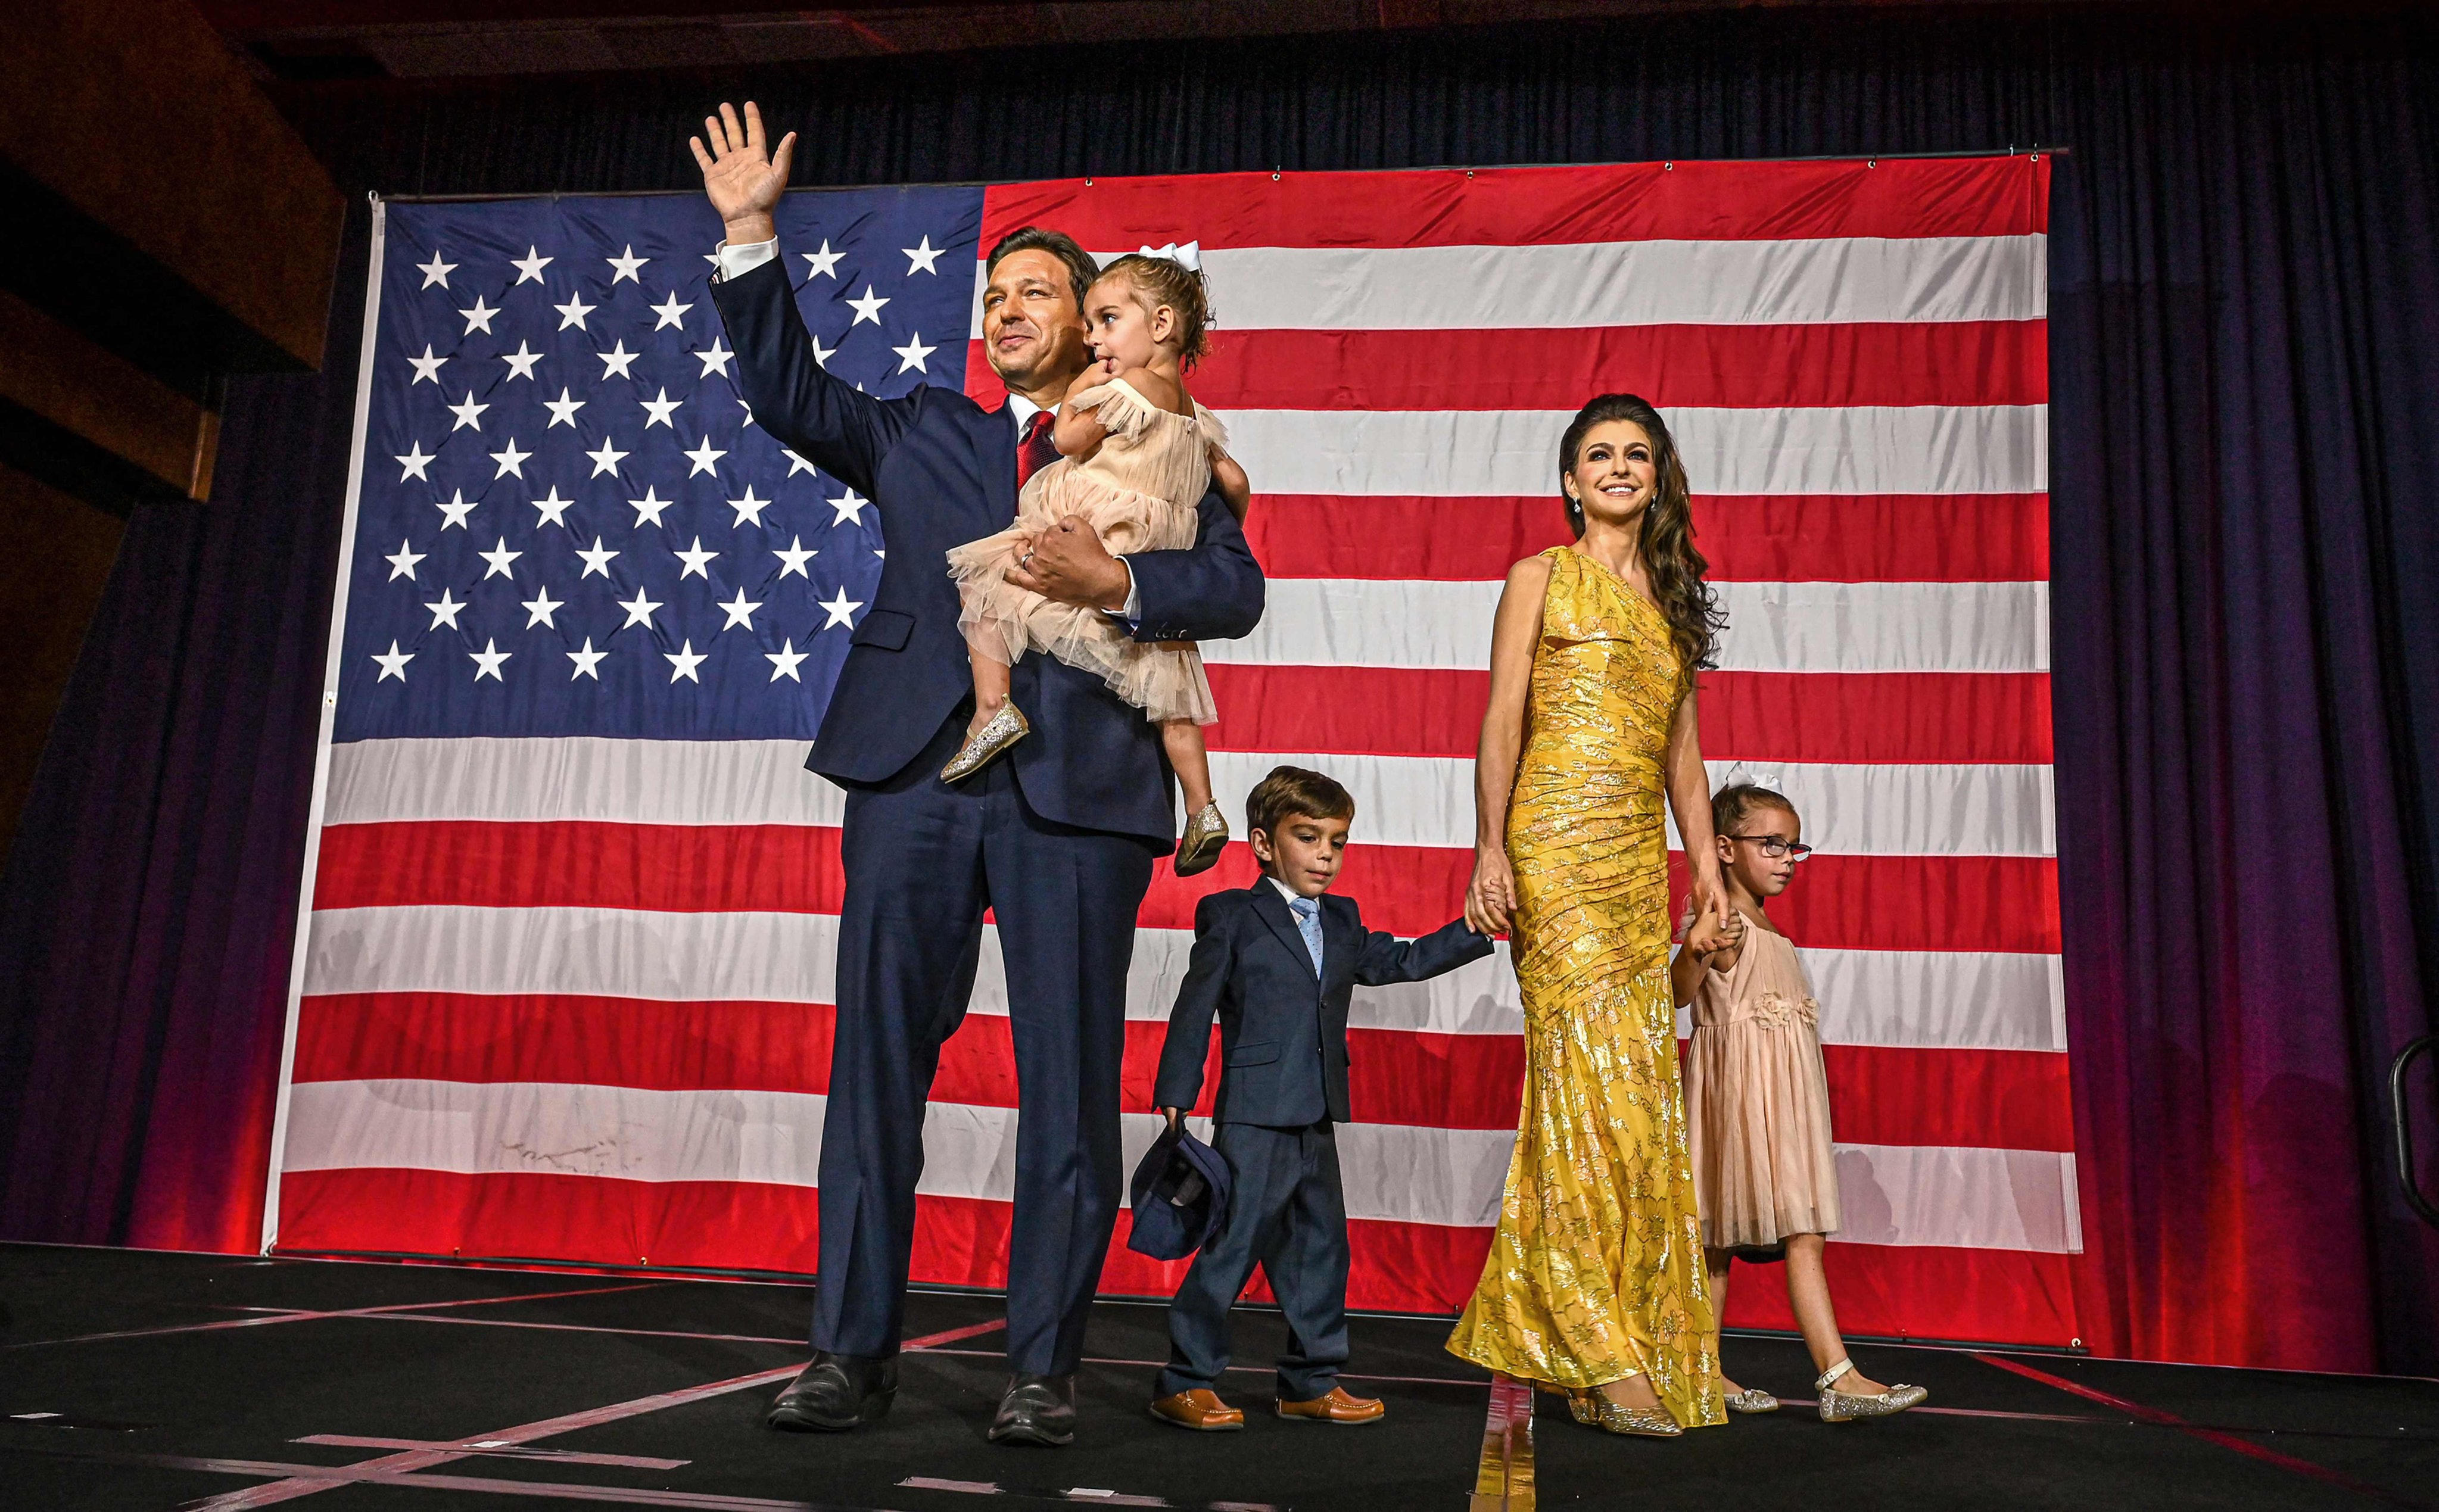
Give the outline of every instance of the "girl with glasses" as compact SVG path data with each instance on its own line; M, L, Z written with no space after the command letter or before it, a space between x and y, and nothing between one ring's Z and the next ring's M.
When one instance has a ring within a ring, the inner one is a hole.
M1767 919L1766 901L1785 891L1811 847L1800 843L1801 820L1785 795L1749 783L1721 789L1711 801L1715 844L1731 910L1726 928L1716 939L1693 931L1671 967L1675 1002L1694 1005L1694 1026L1684 1070L1686 1110L1709 1290L1717 1315L1723 1315L1732 1257L1740 1251L1760 1259L1783 1248L1790 1303L1817 1369L1818 1415L1828 1423L1900 1413L1928 1399L1924 1387L1879 1384L1854 1368L1839 1334L1823 1267L1824 1237L1840 1226L1840 1204L1816 1003L1793 944ZM1780 1403L1765 1390L1740 1388L1721 1368L1720 1383L1729 1410L1747 1414L1775 1411Z

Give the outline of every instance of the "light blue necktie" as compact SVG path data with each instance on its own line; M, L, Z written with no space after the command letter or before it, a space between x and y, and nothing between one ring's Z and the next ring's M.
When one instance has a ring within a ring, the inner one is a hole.
M1307 898L1297 898L1290 901L1290 907L1297 921L1299 931L1308 948L1316 976L1321 974L1324 958L1324 943L1322 928L1319 920L1317 900Z

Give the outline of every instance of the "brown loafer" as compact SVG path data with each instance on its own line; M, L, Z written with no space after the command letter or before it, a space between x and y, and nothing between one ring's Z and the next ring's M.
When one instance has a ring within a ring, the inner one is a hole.
M1341 1387L1334 1386L1326 1396L1304 1401L1277 1400L1275 1410L1278 1416L1346 1426L1358 1426L1380 1421L1385 1414L1385 1403L1380 1399L1356 1397Z
M1245 1418L1242 1410L1227 1406L1212 1390L1199 1388L1155 1399L1148 1404L1151 1414L1160 1420L1186 1429L1202 1432L1238 1431L1244 1427Z

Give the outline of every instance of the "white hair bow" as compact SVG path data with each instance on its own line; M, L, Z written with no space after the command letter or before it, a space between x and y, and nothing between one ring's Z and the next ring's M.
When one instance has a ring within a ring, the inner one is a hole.
M1140 247L1138 255L1174 261L1189 271L1201 273L1199 240L1181 245L1173 241L1158 249L1146 245Z

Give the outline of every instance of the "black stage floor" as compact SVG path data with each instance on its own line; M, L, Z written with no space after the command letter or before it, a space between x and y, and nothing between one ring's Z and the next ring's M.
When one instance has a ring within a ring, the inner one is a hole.
M1357 1319L1353 1384L1390 1402L1384 1423L1354 1430L1286 1423L1255 1411L1243 1433L1201 1436L1162 1426L1144 1412L1154 1361L1166 1356L1160 1308L1111 1303L1095 1312L1080 1390L1081 1437L1067 1450L998 1450L983 1438L1003 1380L996 1298L926 1293L910 1298L908 1336L935 1342L905 1359L895 1412L878 1428L845 1436L774 1434L759 1426L765 1401L802 1361L807 1289L651 1278L0 1246L0 1503L11 1508L236 1508L313 1499L316 1512L530 1507L560 1500L619 1506L970 1512L1048 1504L1237 1509L1464 1508L1471 1488L1487 1397L1483 1379L1441 1352L1444 1323ZM1893 1421L1830 1428L1794 1409L1666 1442L1613 1438L1575 1425L1546 1397L1538 1423L1540 1500L1549 1507L1646 1507L1657 1501L1727 1508L2192 1507L2330 1508L2439 1503L2439 1382L2222 1370L1884 1345L1862 1352L1872 1371L1930 1385L1934 1407ZM1731 1338L1731 1360L1744 1382L1806 1396L1809 1371L1794 1341ZM1266 1405L1267 1360L1284 1332L1274 1313L1240 1313L1237 1404Z

